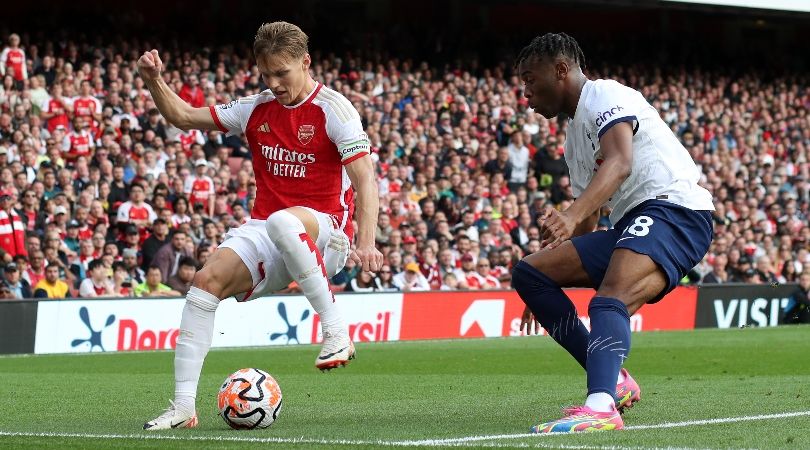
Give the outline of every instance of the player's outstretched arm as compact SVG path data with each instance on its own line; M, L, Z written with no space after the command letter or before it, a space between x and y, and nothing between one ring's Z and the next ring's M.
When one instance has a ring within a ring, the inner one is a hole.
M140 57L137 63L138 70L151 94L160 113L172 124L182 130L197 129L214 130L218 129L208 108L194 108L181 99L166 83L162 78L163 64L159 56L158 51L153 49Z
M358 224L357 237L355 249L350 256L364 271L376 272L382 267L383 255L375 248L375 232L377 224L379 208L379 196L371 157L366 155L348 163L345 167L348 175L356 192L356 213Z

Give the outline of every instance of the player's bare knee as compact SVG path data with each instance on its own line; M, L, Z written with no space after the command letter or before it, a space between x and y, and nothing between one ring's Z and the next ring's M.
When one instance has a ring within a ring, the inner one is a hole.
M223 298L222 294L225 287L225 277L221 276L217 272L205 267L203 269L195 273L192 283L193 286L211 294L221 300Z
M295 206L297 207L291 207L284 210L298 218L304 226L306 232L313 241L317 241L319 233L319 226L318 221L311 211L305 208Z

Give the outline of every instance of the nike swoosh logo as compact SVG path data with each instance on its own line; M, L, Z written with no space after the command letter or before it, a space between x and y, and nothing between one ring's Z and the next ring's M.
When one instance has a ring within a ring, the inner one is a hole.
M623 241L621 240L631 239L635 237L623 237L625 238L621 238L616 241L617 243Z
M347 349L348 347L349 346L345 346L337 351L326 355L320 356L317 358L320 360L324 360L328 359L341 352Z
M177 423L171 423L170 425L173 429L178 427L188 422L188 419Z

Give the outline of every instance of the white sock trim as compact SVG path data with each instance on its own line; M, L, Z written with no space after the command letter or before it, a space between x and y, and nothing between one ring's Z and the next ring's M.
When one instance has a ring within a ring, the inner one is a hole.
M612 412L615 405L615 400L612 395L602 392L599 392L588 395L585 405L586 406L597 412Z
M192 286L187 293L186 301L203 310L211 312L215 311L219 305L220 301L217 297L210 293L199 288Z

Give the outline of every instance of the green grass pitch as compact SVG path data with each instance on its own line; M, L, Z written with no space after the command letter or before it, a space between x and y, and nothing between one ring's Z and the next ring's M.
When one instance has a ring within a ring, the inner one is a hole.
M579 435L523 436L535 421L558 418L562 406L583 402L585 390L584 371L548 337L358 344L358 359L345 369L320 374L313 366L318 347L302 346L215 350L207 358L200 385L198 409L201 425L195 429L145 433L141 425L166 407L173 391L172 352L0 357L0 381L4 414L0 418L0 448L188 448L245 448L302 449L458 447L491 448L810 448L810 327L783 327L766 329L707 330L634 334L633 350L625 365L642 386L642 400L624 416L627 430ZM263 368L275 376L282 388L285 403L277 422L267 430L233 431L215 414L215 395L226 375L242 367ZM732 417L724 423L683 423ZM804 413L788 418L785 413Z

